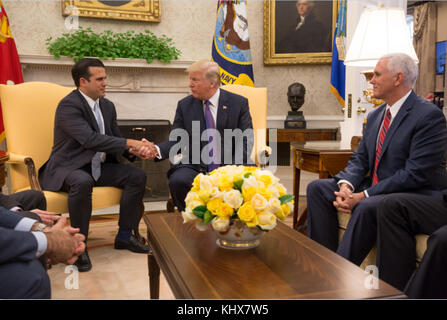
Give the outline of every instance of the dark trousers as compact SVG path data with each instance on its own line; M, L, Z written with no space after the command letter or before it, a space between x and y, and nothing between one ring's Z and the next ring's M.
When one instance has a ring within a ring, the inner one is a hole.
M437 197L406 193L386 195L378 206L378 227L377 260L379 271L379 277L400 290L404 290L405 286L416 268L415 235L422 233L430 235L447 223L447 205L441 194ZM446 238L439 235L435 235L428 243L428 247L424 257L425 265L421 264L422 269L418 270L419 278L427 277L426 273L432 273L431 277L442 279L447 263L441 272L439 268L428 271L427 267L446 260L447 251L438 259L432 255L446 246L446 244L429 246L439 238ZM435 286L442 285L435 280ZM413 286L417 285L418 281L416 280ZM445 281L443 288L446 288ZM443 280L447 279L445 275Z
M76 228L80 228L80 231L87 239L92 208L92 191L94 186L111 186L123 189L120 205L119 227L122 229L136 229L140 220L140 212L146 185L146 175L143 170L122 164L110 163L103 163L101 166L101 176L95 183L90 171L91 166L89 165L72 172L66 177L62 190L68 192L68 205L71 225Z
M0 299L50 299L51 295L51 289L50 280L46 271L40 262L36 259L28 261L18 261L2 264L0 264Z
M419 266L415 271L406 286L404 291L409 298L416 299L422 299L426 298L431 299L447 299L447 226L443 226L432 234L428 240L427 249Z
M180 212L185 210L185 199L187 194L190 190L195 177L201 172L189 167L178 167L169 174L169 185L171 196L175 206L177 207Z
M27 190L19 192L9 195L5 195L0 193L0 206L9 209L16 207L20 207L23 211L29 211L35 209L46 210L46 200L44 195L42 192L34 190Z
M378 203L383 196L375 196L367 198L361 201L353 208L349 222L343 237L339 244L337 210L333 205L335 198L334 192L340 190L334 179L320 179L310 183L307 188L308 236L319 243L354 263L360 265L374 245L376 241L377 224L376 215L376 208Z

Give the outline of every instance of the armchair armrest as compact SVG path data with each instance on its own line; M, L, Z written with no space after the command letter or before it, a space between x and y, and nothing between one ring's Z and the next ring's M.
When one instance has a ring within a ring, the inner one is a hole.
M258 162L261 169L265 169L266 165L267 166L269 159L269 158L272 152L272 149L268 146L265 145L261 147L258 152L257 157Z
M34 162L32 158L28 156L13 153L9 153L9 159L7 162L8 164L19 165L25 165L27 168L29 183L32 190L37 190L42 192L42 189L40 185L38 180Z

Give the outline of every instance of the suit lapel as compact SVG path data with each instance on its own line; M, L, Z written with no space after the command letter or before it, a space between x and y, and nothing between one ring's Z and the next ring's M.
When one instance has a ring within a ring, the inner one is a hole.
M381 153L379 160L379 163L383 155L386 151L394 135L402 122L408 115L413 106L414 98L414 93L412 92L408 98L406 100L395 117L390 126L384 141Z

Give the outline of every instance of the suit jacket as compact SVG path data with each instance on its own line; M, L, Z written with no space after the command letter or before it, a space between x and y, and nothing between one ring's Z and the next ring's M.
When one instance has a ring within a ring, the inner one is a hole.
M35 255L37 250L37 242L34 236L29 232L23 232L14 230L15 226L24 218L2 207L0 207L0 265L8 262L20 260L25 261L29 261L35 259Z
M54 143L49 159L39 170L39 181L43 189L54 191L60 190L67 175L73 171L82 167L90 163L96 152L104 152L107 154L106 161L114 162L118 162L120 156L123 155L132 161L135 157L125 150L126 139L121 137L117 123L116 111L113 103L107 99L103 98L99 99L99 105L104 119L105 135L101 134L95 117L86 100L78 90L75 90L61 100L56 110L54 126Z
M196 99L191 95L179 101L174 120L169 141L164 142L158 145L160 149L162 159L168 159L172 148L179 142L184 143L187 149L177 150L183 154L182 163L172 167L171 172L179 167L185 166L193 168L198 171L207 172L207 165L202 162L201 156L202 148L208 145L208 141L199 141L202 134L206 127L202 100ZM239 129L243 132L247 129L253 129L252 124L252 120L249 111L248 100L244 97L221 89L220 92L216 122L216 128L220 134L221 138L220 144L221 146L221 164L249 164L251 152L253 145L254 138L252 130L247 131L247 138L242 141L238 141L233 137L230 144L228 139L224 144L225 136L224 129ZM176 133L183 134L182 140L178 136L175 140ZM243 152L237 153L238 150Z
M386 104L382 105L368 116L365 132L357 151L353 155L344 170L336 175L336 180L345 179L352 183L356 190L366 189L370 196L400 192L415 192L430 195L434 195L440 191L447 190L447 178L445 158L445 151L447 147L447 133L445 117L439 108L417 96L414 92L411 92L392 122L385 138L378 164L377 173L380 182L371 187L371 177L376 154L376 144L378 135L386 109ZM369 171L370 175L365 179L365 176Z

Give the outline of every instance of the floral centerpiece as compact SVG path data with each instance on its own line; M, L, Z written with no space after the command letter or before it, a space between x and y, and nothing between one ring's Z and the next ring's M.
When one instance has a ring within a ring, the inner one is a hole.
M246 234L260 237L264 232L273 229L277 223L277 219L284 220L293 209L294 200L292 195L287 194L286 189L270 171L248 166L240 166L231 165L220 167L208 174L198 174L194 180L192 187L185 200L186 207L182 214L184 222L194 222L199 230L206 230L210 224L218 234L228 237L229 230L236 229L231 235L242 238Z

